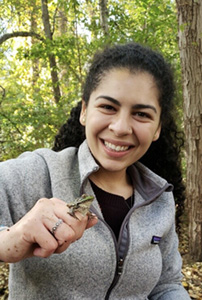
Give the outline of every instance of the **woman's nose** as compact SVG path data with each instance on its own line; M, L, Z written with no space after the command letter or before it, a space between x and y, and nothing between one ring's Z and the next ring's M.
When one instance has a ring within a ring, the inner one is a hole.
M108 127L110 131L113 131L116 136L120 136L132 134L132 129L129 118L126 116L116 116L112 121Z

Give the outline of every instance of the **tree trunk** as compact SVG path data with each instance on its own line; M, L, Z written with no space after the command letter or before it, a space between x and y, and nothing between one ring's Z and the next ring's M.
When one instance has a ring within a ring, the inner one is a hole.
M39 69L39 60L38 58L34 58L32 62L32 84L33 88L37 93L39 90L39 88L36 88L36 84L40 74ZM36 15L37 17L37 12L36 1L33 1L33 5L31 13L31 32L37 32L37 20ZM31 40L32 46L33 46L36 41L36 38L32 36Z
M53 54L49 54L49 62L51 70L51 76L55 102L58 103L61 97L59 82L59 78L58 77L56 60L54 55ZM44 30L46 38L52 40L51 25L50 27L49 14L48 9L47 0L41 0L42 12L42 17L44 28Z
M176 0L178 12L179 34L179 42L180 54L183 78L184 115L185 132L186 140L187 166L187 198L189 218L189 236L190 258L196 261L202 261L202 0Z
M101 25L105 36L109 35L108 34L108 13L107 4L108 0L99 0L100 11L100 15Z
M66 34L67 32L67 27L68 21L67 16L66 16L64 11L61 10L63 9L59 9L58 11L59 19L59 30L60 34Z

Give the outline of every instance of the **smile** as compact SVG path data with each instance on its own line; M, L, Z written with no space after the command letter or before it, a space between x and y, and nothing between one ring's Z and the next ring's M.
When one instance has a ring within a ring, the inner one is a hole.
M129 146L125 146L115 145L110 143L106 141L104 141L105 146L109 149L114 151L119 152L127 151L129 148Z

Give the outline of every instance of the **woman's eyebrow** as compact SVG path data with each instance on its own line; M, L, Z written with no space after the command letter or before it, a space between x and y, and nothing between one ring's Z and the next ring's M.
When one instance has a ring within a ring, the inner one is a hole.
M117 100L109 96L103 95L98 96L95 100L97 100L101 98L103 98L110 101L111 102L119 106L121 106L120 102Z
M150 105L146 104L136 104L131 107L134 109L152 109L156 114L157 112L157 111L155 107L155 106ZM109 96L103 95L98 96L95 100L100 99L98 98L103 98L110 101L115 104L119 106L121 106L121 103L117 100Z
M157 112L157 111L155 107L151 105L146 105L148 104L144 105L146 104L137 104L133 106L133 108L138 109L152 109L156 114Z

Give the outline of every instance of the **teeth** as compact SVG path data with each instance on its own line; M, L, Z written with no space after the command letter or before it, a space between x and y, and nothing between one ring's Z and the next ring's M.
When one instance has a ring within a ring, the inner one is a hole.
M104 141L105 146L108 148L118 152L129 150L127 149L130 147L126 146L117 146L106 141Z

